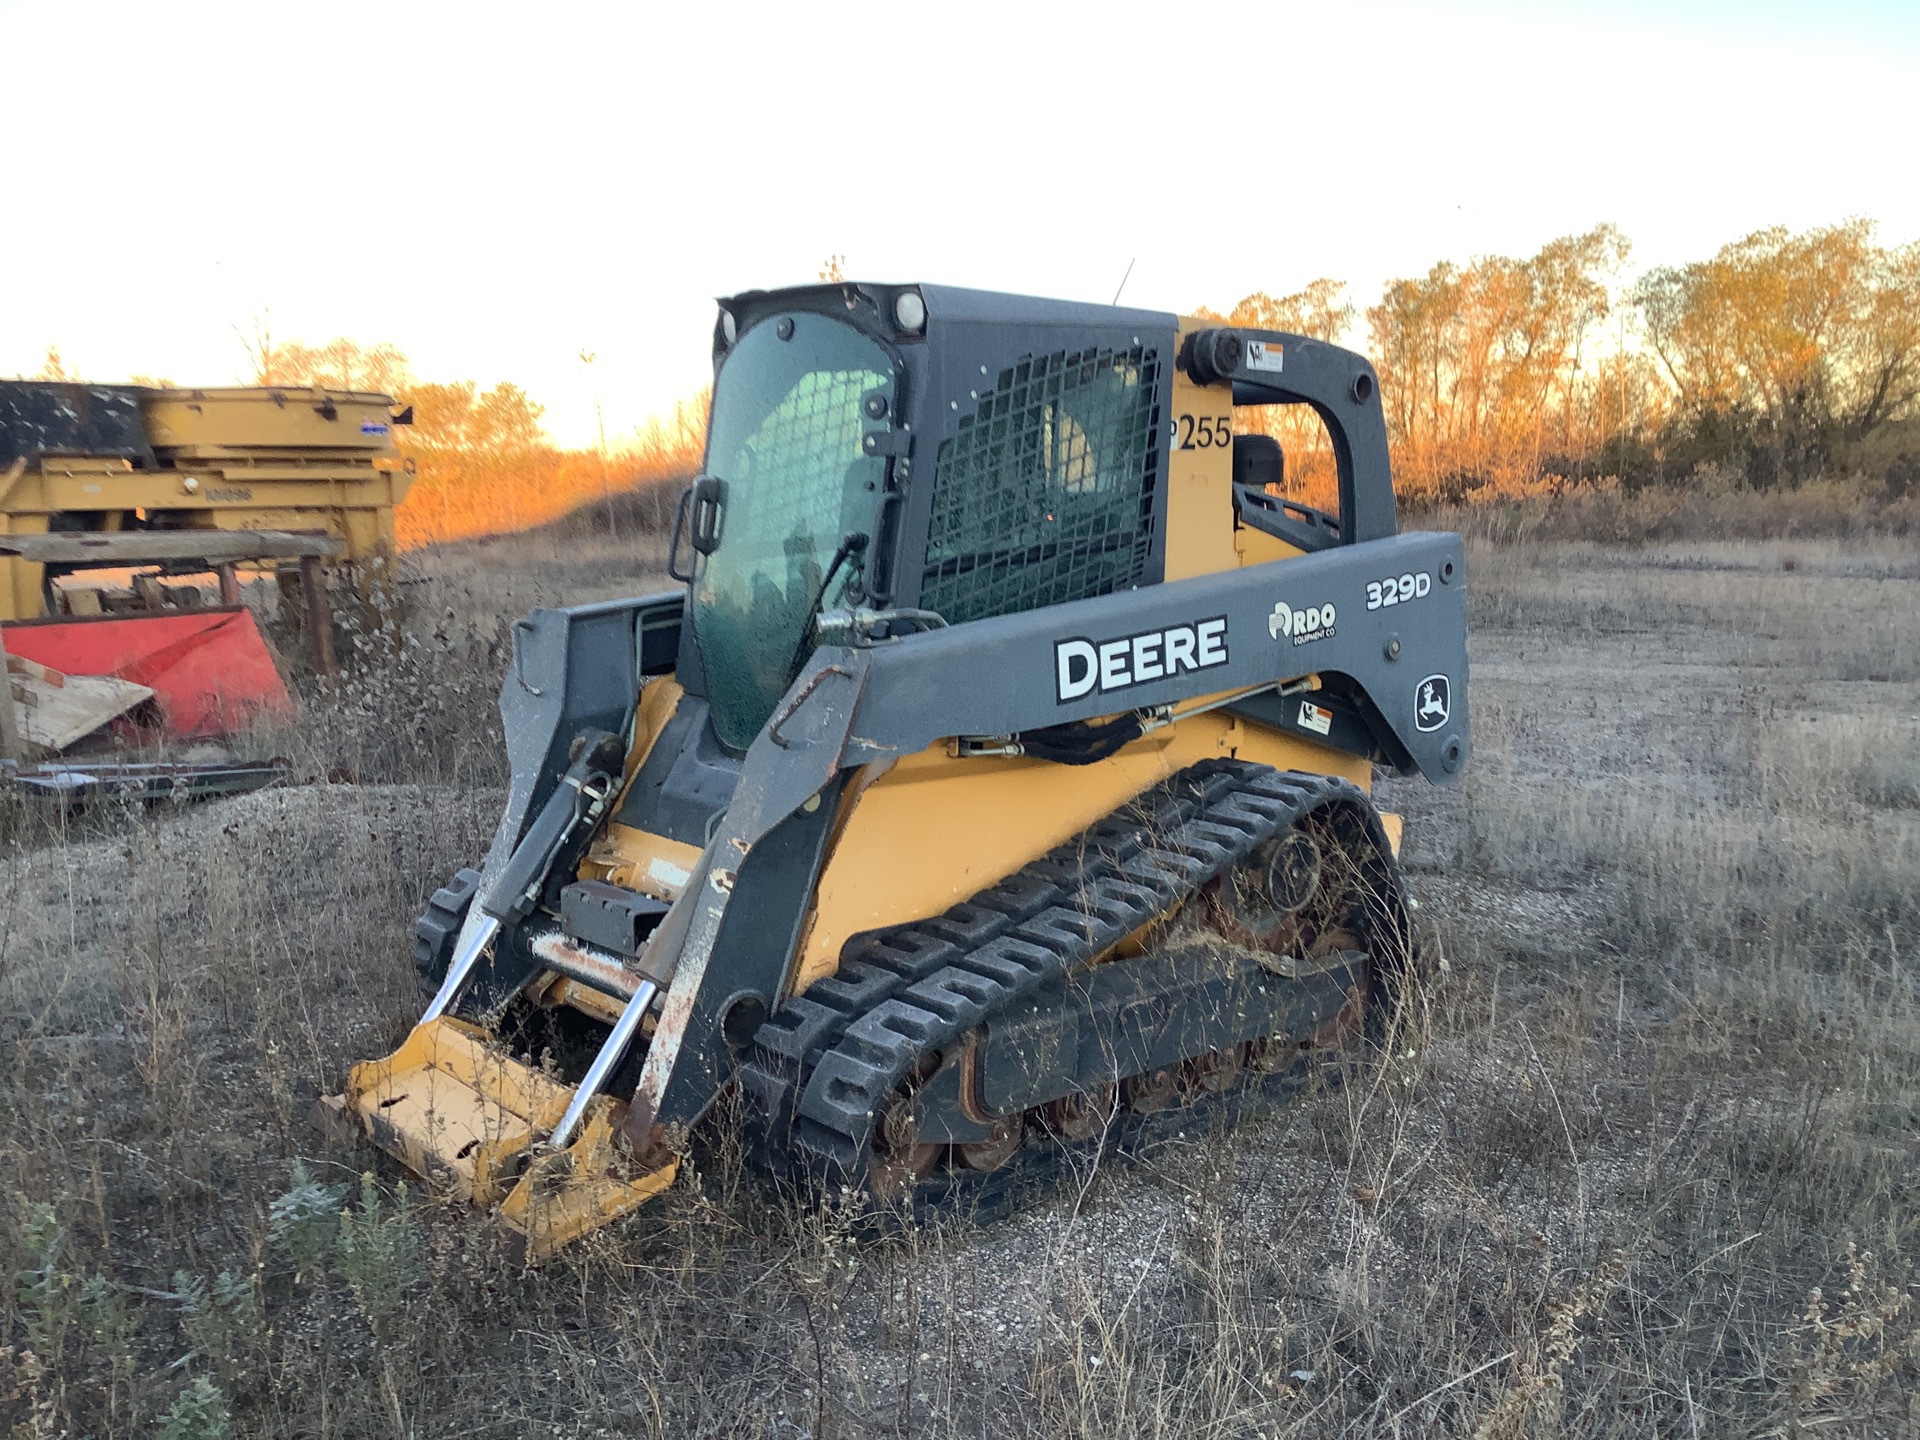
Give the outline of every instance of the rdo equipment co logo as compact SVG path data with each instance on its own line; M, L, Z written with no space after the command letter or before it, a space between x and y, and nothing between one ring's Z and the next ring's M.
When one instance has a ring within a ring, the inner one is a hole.
M1290 638L1295 647L1335 635L1336 607L1330 602L1314 607L1296 610L1283 601L1276 604L1268 619L1269 634L1273 639Z

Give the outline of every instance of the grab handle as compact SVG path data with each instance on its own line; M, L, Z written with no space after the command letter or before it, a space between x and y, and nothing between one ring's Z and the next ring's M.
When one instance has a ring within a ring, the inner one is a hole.
M681 542L694 489L690 486L680 496L672 527L666 566L670 578L683 583L690 582L693 577L690 569L683 573L677 562Z

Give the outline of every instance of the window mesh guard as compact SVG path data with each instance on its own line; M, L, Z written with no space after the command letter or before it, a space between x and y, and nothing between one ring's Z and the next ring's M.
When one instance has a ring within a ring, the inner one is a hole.
M1154 489L1160 433L1155 351L1136 349L1071 351L1028 357L1008 368L938 452L926 562L919 603L953 624L1116 592L1142 581L1152 546Z

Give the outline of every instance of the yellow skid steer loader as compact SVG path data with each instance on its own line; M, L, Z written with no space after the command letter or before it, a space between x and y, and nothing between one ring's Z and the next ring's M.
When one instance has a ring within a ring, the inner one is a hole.
M513 777L506 811L486 858L435 895L415 947L439 989L396 1053L355 1067L335 1107L409 1168L498 1213L536 1257L631 1209L670 1184L689 1137L724 1095L753 1162L777 1182L851 1187L880 1203L1004 1213L1077 1151L1134 1150L1203 1111L1233 1115L1283 1094L1322 1056L1375 1034L1413 962L1392 818L1368 801L1375 764L1449 783L1467 762L1465 574L1458 536L1398 532L1377 377L1360 355L1300 336L1202 324L1166 314L938 287L842 283L744 294L722 302L712 340L716 376L704 472L682 496L668 564L681 589L647 598L535 612L520 622L501 701ZM1337 513L1286 499L1279 445L1240 421L1268 405L1308 405L1324 423L1338 475ZM534 1016L587 1041L535 1065L514 1053Z

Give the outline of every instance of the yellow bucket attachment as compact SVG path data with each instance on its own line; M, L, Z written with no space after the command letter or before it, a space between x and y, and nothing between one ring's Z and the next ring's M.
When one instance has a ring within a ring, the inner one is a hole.
M574 1094L572 1087L493 1048L485 1030L445 1016L418 1026L392 1056L352 1067L344 1095L328 1103L330 1111L352 1115L373 1142L421 1177L483 1207L496 1207L501 1218L526 1241L528 1258L537 1258L632 1209L672 1184L675 1162L632 1176L625 1151L615 1143L625 1103L604 1095L592 1101L572 1143L560 1151L543 1151L538 1144L559 1122Z
M575 1140L563 1150L537 1155L497 1211L506 1224L526 1238L528 1259L537 1259L632 1210L669 1187L677 1174L677 1160L670 1158L656 1168L633 1174L624 1149L615 1144L627 1107L625 1102L603 1094L591 1102Z

